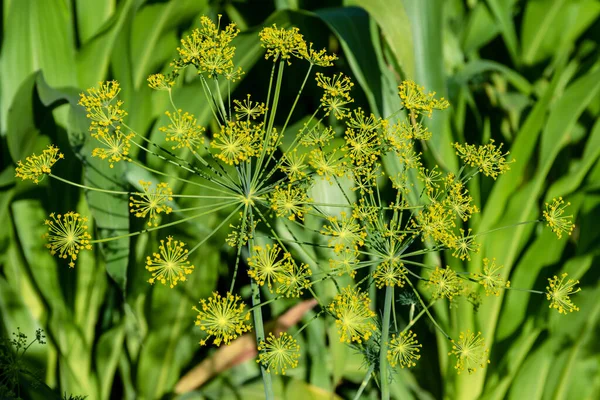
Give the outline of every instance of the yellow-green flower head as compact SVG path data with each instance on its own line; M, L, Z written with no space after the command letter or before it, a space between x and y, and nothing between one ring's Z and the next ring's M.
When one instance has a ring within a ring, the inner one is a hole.
M344 149L352 162L356 167L367 166L371 166L378 160L381 153L381 142L377 130L360 130L351 128L347 128L344 137L346 144Z
M71 258L69 265L73 269L78 255L81 250L90 250L91 246L90 242L91 236L88 232L87 219L74 212L68 212L62 215L60 214L51 213L45 223L48 227L48 232L42 236L49 242L46 245L52 255L58 254L59 257L64 259Z
M334 137L335 133L331 127L323 127L318 124L309 129L306 123L301 131L300 144L306 147L320 146L323 147L329 144L329 143Z
M436 269L431 273L428 281L428 285L432 291L432 298L437 299L446 297L450 300L459 295L463 288L463 285L461 280L454 270L449 267L443 268L436 267Z
M322 234L331 237L328 242L328 246L333 248L335 253L339 254L347 248L353 248L364 245L364 240L367 235L364 229L353 215L342 211L339 217L335 216L331 216L327 218L329 225L324 225L321 231Z
M147 222L148 226L158 226L159 218L160 220L159 214L163 212L167 214L171 213L173 209L167 203L173 200L172 192L167 183L158 183L154 189L150 189L153 183L140 180L139 183L142 188L142 193L136 193L130 197L130 212L139 218L144 218L149 217Z
M565 283L565 279L568 275L567 273L563 273L559 279L557 276L548 279L550 285L546 287L546 296L550 303L549 308L557 309L559 313L566 314L567 312L579 311L579 308L571 301L570 296L580 291L582 289L574 287L579 284L579 280L574 280L568 279Z
M174 151L176 149L187 148L195 152L198 147L203 143L203 134L205 128L197 124L197 120L194 115L187 112L183 112L180 108L175 114L168 111L164 112L169 118L171 123L164 127L160 127L159 130L166 134L166 141L171 142L175 144L171 147Z
M257 362L261 364L265 367L267 372L285 375L286 370L298 367L298 360L300 356L300 347L297 342L292 336L285 332L280 332L277 337L270 332L267 338L259 343L258 347L259 355Z
M347 273L351 278L355 277L359 262L357 250L352 248L345 248L336 254L333 258L329 259L329 263L332 273L336 273L340 276Z
M492 295L499 296L501 290L510 287L510 281L507 281L498 273L504 266L497 266L495 258L491 259L485 258L483 260L483 273L474 273L474 279L476 280L485 288L486 296Z
M130 141L136 135L132 133L125 135L118 129L113 133L106 127L96 126L90 135L106 147L93 148L92 155L94 157L98 157L103 160L108 160L110 168L114 168L114 163L120 162L121 160L130 161L129 152L131 145Z
M284 186L276 186L270 197L270 208L275 211L276 215L279 217L285 217L292 221L297 219L304 220L304 216L308 209L309 203L313 200L308 197L306 187L303 185L295 185L289 184Z
M378 118L372 113L367 117L361 107L353 110L353 111L346 122L347 127L353 129L361 131L371 131L379 129L381 127L387 127L388 121L383 119Z
M461 331L458 341L451 340L453 344L452 351L447 354L457 356L457 363L455 364L455 368L459 374L466 369L469 374L475 373L478 367L484 368L490 362L488 358L489 354L489 350L485 346L484 338L481 335L481 331L476 334L467 329L466 333Z
M307 174L304 170L307 169L307 165L304 162L306 154L299 155L296 148L291 151L286 152L283 157L283 162L278 168L286 174L290 182L294 183L293 182L301 180L305 178Z
M16 172L15 176L24 180L30 180L37 184L44 178L46 174L50 174L52 166L60 159L64 159L64 154L60 153L59 148L53 145L49 145L40 155L33 154L25 158L25 163L18 161L15 171Z
M170 91L175 84L175 80L170 76L166 76L160 73L150 75L147 79L149 87L155 90L162 91Z
M456 239L452 231L456 225L452 211L448 210L442 203L436 202L419 212L416 219L411 222L416 234L421 233L423 241L432 240L440 244L451 248L455 245Z
M242 101L238 100L233 100L234 106L234 110L236 114L237 119L251 119L253 120L266 113L267 108L264 103L258 102L253 102L249 93L246 99Z
M375 313L370 308L370 300L367 293L361 292L359 288L348 287L342 289L340 294L335 297L328 307L329 311L336 317L336 324L340 337L340 341L348 343L354 342L361 343L369 339L376 330L374 322Z
M479 211L477 207L472 204L473 199L469 194L463 183L459 180L457 180L455 174L449 173L446 177L444 182L445 184L445 189L447 196L443 204L459 218L466 222L471 216Z
M377 287L381 289L385 286L395 287L403 287L405 283L407 271L403 263L395 261L385 261L378 265L376 269L373 273L373 278L375 281Z
M286 60L289 65L292 56L299 58L303 58L307 53L307 45L297 27L293 27L289 29L281 28L277 28L276 23L272 27L264 27L259 33L261 46L266 49L265 59L272 57L274 62L281 60Z
M211 147L220 150L215 156L224 162L229 165L236 165L259 153L261 148L257 145L258 139L262 137L263 129L263 124L253 124L247 121L231 121L226 124L222 125L220 133L215 133L211 142Z
M205 345L210 338L213 338L212 342L217 346L223 344L227 345L242 334L251 330L251 326L247 322L251 316L245 309L245 305L241 300L240 296L228 293L223 297L215 291L213 295L207 299L200 300L201 308L193 307L194 310L198 312L196 319L195 325L199 326L201 330L207 334L206 338L200 341L200 345Z
M391 366L394 367L399 364L401 368L408 368L416 366L416 361L420 359L421 355L419 353L422 346L416 339L416 334L409 330L401 332L398 336L393 335L388 347L387 358Z
M313 49L313 43L310 43L307 49L305 44L305 52L302 56L313 65L321 67L328 67L333 66L333 62L339 58L335 55L328 55L325 48L318 51Z
M169 235L166 242L161 239L158 253L153 253L153 257L147 256L146 263L146 269L153 275L148 281L151 285L157 281L172 288L176 286L178 282L183 282L187 280L186 275L192 274L194 267L188 260L188 251L185 247L185 243L174 239Z
M323 89L324 89L324 93L320 101L322 106L328 116L332 111L337 119L343 119L351 115L348 105L354 101L350 95L350 91L354 85L350 78L341 73L333 75L332 77L326 77L321 73L317 73L316 76L317 85Z
M494 145L494 140L491 138L489 143L484 145L479 146L467 144L454 143L453 145L456 149L456 153L466 165L477 168L482 173L495 179L500 175L510 170L509 164L515 161L507 162L506 157L511 153L507 152L502 154L502 144L499 146Z
M462 260L471 260L471 254L478 253L480 248L480 244L475 241L475 237L471 235L472 229L468 229L466 236L464 230L460 229L461 234L460 237L456 237L454 242L451 247L454 251L451 255Z
M276 293L289 298L292 297L298 298L302 295L304 290L310 287L311 284L310 279L312 272L307 264L302 263L298 265L291 257L290 253L286 253L284 257L286 261L283 270L282 276L276 289Z
M443 98L437 99L435 97L435 92L425 93L425 89L409 79L408 81L403 81L398 88L399 90L399 95L403 103L404 107L414 114L422 114L431 117L433 109L442 110L450 106L449 105L448 101Z
M440 186L439 182L441 181L442 173L438 168L437 164L433 169L420 168L418 177L420 181L424 183L427 194L430 199L435 199L437 196L437 192Z
M89 88L86 93L80 93L80 99L78 104L86 108L87 116L92 122L91 128L99 125L103 127L107 127L111 125L119 124L127 114L121 107L123 102L115 99L121 90L118 81L108 81L106 82L100 82L98 87Z
M274 284L283 280L287 260L280 256L281 248L278 244L268 245L263 246L254 246L252 250L252 254L250 258L248 258L248 275L257 282L258 285L263 286L266 282L270 290Z
M316 171L318 175L324 177L331 185L336 177L342 177L347 174L348 169L347 164L343 157L337 149L327 153L320 149L316 148L309 153L309 165Z
M554 198L551 203L545 203L546 209L543 213L544 218L551 229L557 236L560 239L563 233L570 235L575 228L575 226L572 221L573 215L563 216L566 207L570 205L570 202L565 203L561 196L558 199Z

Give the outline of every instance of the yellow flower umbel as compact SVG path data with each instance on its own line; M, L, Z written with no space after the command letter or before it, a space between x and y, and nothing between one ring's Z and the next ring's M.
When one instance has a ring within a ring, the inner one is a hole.
M212 148L218 149L220 152L215 155L220 160L230 165L236 165L259 153L259 148L256 143L263 133L262 124L253 124L248 121L231 121L226 124L222 125L220 133L214 133L213 138L210 144Z
M183 113L180 108L176 113L165 112L171 122L168 126L159 128L160 131L166 134L166 141L170 142L174 142L172 149L176 149L187 148L195 152L203 141L203 133L205 128L197 124L197 120L194 115L187 112Z
M437 99L435 97L436 92L425 93L425 89L412 81L403 81L398 88L399 90L399 95L405 108L409 110L413 115L422 114L431 117L433 109L442 110L450 106L449 105L448 101L443 98Z
M575 227L572 221L572 215L567 216L563 216L566 207L570 205L570 203L565 203L561 196L557 200L555 197L551 203L545 203L546 209L543 213L544 219L546 220L547 224L557 236L560 239L563 233L571 234Z
M149 87L155 90L162 91L170 91L172 87L175 83L174 76L170 75L166 76L161 73L150 75L147 79Z
M59 148L53 145L48 145L47 149L43 150L41 155L32 154L32 155L25 158L25 164L18 160L15 172L16 172L15 176L24 180L30 180L37 184L44 178L46 174L50 174L52 166L60 159L64 158L63 154L59 152Z
M266 49L265 60L273 56L273 61L284 60L291 65L290 58L293 56L299 58L303 58L307 53L307 46L297 27L293 27L289 29L281 28L277 28L276 23L271 27L266 27L261 30L259 34L262 47Z
M121 100L115 100L120 91L120 84L116 81L109 81L105 82L100 82L98 87L89 88L86 93L80 93L80 99L78 104L86 108L87 116L92 122L91 129L98 126L102 127L106 127L120 123L127 114L121 107L123 103Z
M336 74L331 77L326 77L321 73L317 73L316 76L317 85L325 90L321 100L321 105L327 114L324 115L329 115L332 111L337 119L343 119L350 116L350 109L346 106L354 101L349 93L353 86L354 85L350 78L342 74Z
M455 368L459 374L466 369L469 374L475 373L478 367L483 368L490 362L488 358L489 354L489 350L485 346L484 338L481 335L481 331L476 334L467 329L466 333L461 331L458 342L452 340L452 351L447 354L457 356L457 363L455 364Z
M361 292L360 289L348 286L341 291L333 300L328 307L329 311L336 317L336 324L340 337L340 341L348 343L354 342L361 343L369 339L376 330L374 322L375 313L370 308L370 300L367 293Z
M276 186L271 195L270 201L271 207L275 212L278 217L286 217L293 222L297 218L303 221L305 213L308 211L308 206L311 201L306 192L306 188L303 186L289 184L284 187Z
M342 210L339 217L335 216L328 217L329 224L324 226L321 231L322 235L331 236L328 242L328 246L333 248L334 252L338 254L348 248L353 249L359 246L363 246L366 233L356 219L353 214L348 214Z
M580 291L582 289L574 287L580 282L577 280L568 279L565 283L565 279L568 275L567 273L563 273L559 279L557 276L548 279L549 285L546 289L547 291L546 296L550 303L549 307L552 308L557 309L559 313L567 314L567 312L579 311L579 308L571 301L570 296Z
M245 305L239 296L228 292L224 297L213 291L213 295L206 300L202 298L200 309L193 307L198 313L195 324L208 335L200 341L200 345L205 345L208 340L213 337L213 344L219 346L223 343L227 345L233 340L245 332L249 331L252 328L247 323L250 317L249 313L244 311Z
M236 116L238 120L245 119L249 120L251 119L253 120L266 113L266 107L264 103L256 102L252 102L250 93L248 94L246 100L233 100L234 106L234 111L236 112Z
M167 241L160 240L159 253L153 253L153 257L147 256L146 265L146 269L152 273L152 277L147 281L152 285L157 281L165 285L169 284L170 288L176 286L178 282L186 281L186 276L192 273L195 267L187 260L188 256L188 250L184 248L186 243L173 239L171 236L167 236Z
M502 144L499 146L494 145L494 141L492 138L489 143L484 145L479 146L467 144L454 143L453 145L456 149L456 153L462 160L466 164L472 167L476 167L480 172L495 179L500 175L508 171L510 162L507 162L506 158L509 154L509 152L502 154Z
M75 212L68 212L63 215L51 213L49 217L45 222L48 227L48 232L43 236L48 242L46 245L52 255L58 254L59 257L65 259L70 257L69 267L73 268L79 252L83 249L90 250L91 246L90 241L91 237L88 231L87 223L88 219Z
M339 58L335 55L331 55L327 54L325 49L320 50L318 51L313 49L313 43L310 43L307 49L305 45L305 51L303 57L313 65L324 67L328 67L333 66L333 62Z
M144 218L149 217L147 224L150 226L158 226L159 218L159 213L164 212L167 214L171 213L173 209L167 205L167 202L172 201L172 190L169 188L167 183L158 183L155 188L151 191L152 182L138 181L142 187L142 193L137 193L130 197L130 212L139 218Z
M359 264L358 256L358 252L354 249L349 248L345 248L340 252L336 254L333 258L329 259L329 264L333 274L334 272L340 276L346 273L352 278L354 278L356 274L356 270Z
M496 260L485 258L483 260L483 273L475 273L473 277L485 288L486 296L492 295L499 296L501 290L510 287L510 282L502 278L498 271L504 266L496 266Z
M391 366L394 367L399 364L401 368L408 368L416 366L416 361L421 357L419 353L422 346L416 339L416 334L409 330L401 332L398 336L394 335L393 336L388 346L387 358Z
M398 287L404 287L407 271L403 263L395 261L387 261L378 265L373 274L373 278L375 281L377 287L381 289L385 286Z
M106 147L102 147L93 149L92 154L93 157L98 157L103 160L108 159L110 168L114 168L114 163L120 162L121 160L128 161L132 161L129 157L129 150L131 146L130 140L136 135L132 133L128 134L121 133L120 126L112 134L108 128L104 127L95 127L92 131L91 136L97 140Z
M282 331L277 337L270 332L266 340L261 341L258 346L259 356L257 362L262 364L266 368L266 372L285 375L287 369L296 368L298 364L298 360L300 356L300 347L292 336Z
M428 281L428 286L433 290L432 297L436 299L447 297L451 301L455 296L459 295L463 287L462 282L454 270L453 271L450 267L442 268L437 267L431 274Z
M296 148L292 151L287 152L284 156L283 161L279 168L282 171L288 176L290 182L294 182L302 179L306 177L307 173L304 171L308 166L303 162L306 156L305 154L299 155Z
M286 263L284 267L282 276L276 291L277 294L287 297L300 297L305 289L309 288L311 284L310 279L312 272L307 264L302 263L298 264L292 259L290 254L286 252Z
M274 283L283 281L287 258L289 258L289 253L286 253L284 259L279 257L281 250L280 246L276 244L270 245L268 244L263 247L254 245L252 255L248 260L248 275L258 283L258 285L263 286L266 282L270 290Z
M471 254L479 252L480 245L474 241L475 237L471 235L471 229L468 229L466 236L464 230L460 229L461 234L460 237L456 237L454 243L450 246L454 250L452 256L459 258L462 260L471 260Z

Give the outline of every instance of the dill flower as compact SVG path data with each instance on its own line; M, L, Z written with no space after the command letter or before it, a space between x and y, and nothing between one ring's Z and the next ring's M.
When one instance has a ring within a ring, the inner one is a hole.
M375 130L359 130L351 128L347 128L344 137L346 144L345 150L355 166L359 166L366 165L370 165L376 162L381 153L380 142L378 132Z
M376 269L373 274L373 279L375 280L376 286L380 289L385 286L398 287L403 287L405 283L406 275L407 271L403 263L394 261L387 261L378 265Z
M120 84L116 81L109 81L107 82L100 82L98 87L88 88L87 93L80 93L80 99L78 104L86 108L87 116L92 122L92 127L99 125L105 127L120 123L127 114L121 107L123 102L119 100L115 100L120 91Z
M401 332L397 337L394 333L388 345L387 358L391 366L394 367L399 364L401 368L407 367L408 368L416 366L416 361L420 359L421 355L419 353L422 346L416 339L416 334L409 330Z
M480 244L475 241L475 237L470 235L472 230L469 228L465 237L465 230L460 229L461 234L460 237L456 237L455 241L451 248L455 249L451 255L462 260L468 259L470 262L472 253L478 253L480 248Z
M181 109L178 109L176 113L171 113L167 110L165 113L169 118L171 123L164 127L159 128L160 131L166 134L166 141L171 142L175 142L171 149L180 149L186 147L193 151L195 151L203 141L203 133L206 129L197 124L197 120L194 115L187 112L183 113Z
M41 155L32 154L32 155L25 158L25 164L18 160L15 172L16 172L15 176L24 180L30 180L37 184L42 180L46 174L50 174L52 166L60 159L64 159L64 154L59 152L59 148L53 145L48 145L46 149L42 151Z
M259 352L259 357L257 362L263 365L269 373L272 372L279 374L285 375L287 369L296 368L298 365L298 360L300 356L300 347L295 339L289 334L285 332L280 332L278 336L273 335L273 333L269 333L268 337L264 340L260 342L257 348Z
M213 344L219 346L223 343L227 345L233 340L245 332L249 331L252 327L246 323L250 317L249 313L245 311L245 304L241 301L241 297L228 292L223 298L218 292L213 292L213 295L207 299L200 300L201 307L197 309L194 305L193 309L198 312L195 323L201 330L207 334L207 338L200 340L200 345L205 345L210 338L213 338Z
M436 299L447 297L450 301L456 296L458 296L463 288L462 282L456 272L449 267L443 268L436 267L436 268L430 275L428 282L429 287L432 289L432 297Z
M455 368L459 374L466 369L470 375L476 371L478 367L484 368L490 362L488 358L489 354L489 350L485 346L484 339L479 331L476 335L468 329L466 332L461 332L458 341L451 340L453 344L452 349L447 355L455 355L457 358L457 363L455 364Z
M297 27L293 27L289 29L281 28L277 28L276 23L271 27L264 27L259 33L261 46L266 49L265 59L272 57L274 62L281 60L287 61L288 65L291 64L290 59L293 56L299 58L303 58L307 53L307 46Z
M347 273L351 278L354 278L356 274L356 270L358 266L359 262L357 251L354 249L349 248L345 248L340 252L336 254L331 258L329 260L329 265L332 272L340 276Z
M472 204L473 198L468 194L468 190L465 188L463 183L457 180L454 174L449 173L445 179L445 185L447 193L447 196L444 203L450 211L451 211L459 218L466 222L473 214L479 211L477 207Z
M155 90L162 91L167 91L171 90L172 86L174 86L175 82L172 76L166 76L160 73L150 75L147 79L149 87Z
M398 88L399 90L399 95L405 108L416 114L422 114L431 117L433 109L442 110L450 106L448 101L443 98L437 99L435 97L435 92L425 93L424 87L418 86L414 81L403 81Z
M258 285L263 286L266 282L270 290L274 282L280 282L283 278L283 274L286 264L286 260L279 257L281 250L280 246L276 244L271 245L267 244L265 247L259 246L254 246L252 250L252 256L248 260L248 275L258 283Z
M188 250L184 248L186 244L174 239L169 235L166 242L160 239L159 253L153 253L153 257L147 256L146 263L146 269L153 275L148 281L151 285L157 281L165 285L168 283L171 289L179 282L186 281L186 276L192 273L195 267L187 260L188 256Z
M104 148L94 148L92 152L92 157L98 157L103 160L108 159L110 168L114 168L114 163L120 162L121 160L130 161L129 154L129 150L131 146L130 141L136 134L132 133L125 135L118 128L114 133L110 133L109 129L98 126L92 131L91 136L97 140L105 146Z
M553 308L557 309L559 313L567 314L567 312L579 311L579 308L571 301L570 296L580 291L582 289L574 287L580 282L577 280L568 279L565 283L565 279L568 275L567 273L563 273L559 279L557 276L548 279L550 285L546 287L547 292L546 296L550 303L549 308Z
M333 248L335 253L339 253L348 248L353 248L364 245L364 240L367 235L364 229L355 218L353 214L348 215L346 212L342 211L339 217L335 216L331 216L327 218L329 224L324 226L321 232L324 235L331 236L328 242L328 246Z
M546 209L543 213L544 218L551 229L557 236L560 239L563 233L571 234L575 227L572 221L572 215L567 216L563 216L566 207L570 205L570 202L565 203L561 196L558 199L554 198L551 203L545 203Z
M322 149L313 149L309 154L309 165L315 170L319 176L323 176L326 180L332 183L332 178L345 176L347 170L346 161L344 161L343 156L340 156L336 150L326 154Z
M430 199L435 198L434 194L440 186L438 182L441 180L442 172L438 170L437 164L433 169L430 170L423 167L419 169L419 179L424 183L427 194Z
M336 317L336 324L340 337L340 341L348 343L355 342L361 343L368 340L376 329L373 319L376 315L370 308L370 300L367 293L361 292L359 288L348 287L342 289L340 294L335 297L328 307L329 311Z
M300 139L300 144L306 147L319 146L323 147L329 144L330 140L334 138L335 133L331 127L322 127L317 125L309 129L305 129L307 128L306 123L304 127L301 132L303 133Z
M249 124L242 121L231 121L226 124L222 125L220 133L215 133L211 142L211 147L221 150L215 156L229 165L236 165L246 160L257 153L257 149L252 145L262 128L262 124L255 126Z
M377 118L372 112L367 118L364 112L360 107L353 111L346 122L348 128L356 129L362 131L372 131L387 125L387 121L382 119Z
M148 226L158 226L159 215L162 211L168 214L172 212L172 207L168 206L167 202L172 201L172 190L169 188L167 183L158 183L154 189L150 190L152 183L141 180L139 182L142 188L142 193L137 193L130 197L130 212L139 218L144 218L149 217Z
M293 182L297 180L301 180L306 176L306 172L304 170L308 167L304 162L306 154L298 155L297 149L293 149L293 150L285 153L283 157L283 162L280 166L279 169L283 171L288 177L290 182Z
M262 115L264 115L267 109L264 103L251 101L251 96L252 95L248 94L246 99L242 101L237 100L233 100L234 106L234 111L236 112L238 120L244 118L251 119L255 119Z
M354 84L350 79L350 78L341 73L333 75L332 77L326 77L321 73L317 73L316 76L317 85L324 89L324 93L320 101L322 106L326 113L325 115L329 115L332 111L337 119L342 119L350 116L349 108L346 106L354 101L349 93Z
M310 279L312 272L307 264L302 263L298 265L291 257L290 253L286 253L284 256L286 260L281 278L279 279L279 283L276 289L277 294L287 297L300 297L305 289L309 288L311 284Z
M73 268L79 252L84 249L91 250L91 243L90 245L91 236L88 232L87 217L83 217L79 214L74 212L68 212L62 215L60 214L51 213L44 223L48 226L48 232L42 236L49 242L46 245L52 255L58 254L59 257L65 259L70 257L69 267Z
M292 221L296 220L296 218L303 220L305 214L308 210L308 204L313 200L308 197L306 192L306 188L303 186L289 184L283 187L281 186L276 186L271 195L270 201L271 209L273 209L278 217L285 217Z
M510 287L510 281L506 281L498 272L504 266L497 266L495 258L491 259L485 258L483 260L483 273L474 273L474 279L476 280L485 288L486 296L492 295L499 296L501 290Z
M318 50L318 51L313 49L313 43L309 43L307 48L305 44L305 51L303 57L312 64L321 67L328 67L333 66L333 62L339 58L335 55L331 55L327 54L326 49Z
M453 145L456 149L456 153L462 160L466 164L472 167L476 167L482 173L495 179L500 175L506 172L510 169L506 158L509 154L509 152L502 154L502 143L497 148L494 144L494 140L490 139L489 143L484 145L479 146L467 144L454 143Z
M417 218L410 223L415 230L415 233L421 233L423 241L432 240L443 245L451 248L455 245L456 239L452 232L455 226L454 218L452 212L446 209L441 203L437 202L422 210L417 214Z

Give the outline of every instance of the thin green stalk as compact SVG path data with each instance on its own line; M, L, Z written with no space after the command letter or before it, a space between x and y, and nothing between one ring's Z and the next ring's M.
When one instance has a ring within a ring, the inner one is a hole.
M242 204L241 204L225 218L223 220L220 224L211 231L208 235L204 237L204 239L197 244L191 249L189 250L188 255L189 256L203 244L207 241L237 212L242 206Z
M220 89L218 80L215 76L214 81L215 85L215 89L217 93L217 97L219 102L218 105L220 106L221 112L223 115L224 120L225 118L225 122L226 124L228 120L227 113Z
M391 307L393 299L394 286L387 286L386 291L384 305L384 310L382 324L382 334L380 346L380 361L379 365L380 369L381 387L381 400L389 400L390 396L388 370L388 365L387 354L389 330L390 325Z
M371 365L368 370L354 398L354 400L360 400L361 397L372 376L374 369L375 365Z
M135 193L124 191L117 191L90 187L73 182L55 175L51 173L47 174L54 179L55 179L76 187L82 188L88 190L95 191L112 194L120 195L124 195L135 194Z

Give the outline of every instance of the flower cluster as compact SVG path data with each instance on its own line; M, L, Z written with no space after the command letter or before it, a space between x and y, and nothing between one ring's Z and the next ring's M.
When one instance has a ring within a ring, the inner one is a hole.
M228 292L224 297L215 291L212 296L207 299L202 299L200 308L194 307L193 309L198 313L195 324L208 336L200 341L200 345L205 345L210 338L217 347L223 344L228 344L242 334L252 329L247 323L250 317L249 313L245 311L245 305L241 300L240 296Z
M188 260L188 251L185 247L185 243L173 239L170 235L166 240L166 244L164 240L160 240L159 253L153 253L152 257L148 256L146 262L146 269L153 275L148 281L151 285L158 281L164 285L168 284L172 288L176 286L178 282L186 281L186 275L193 273L194 267Z
M171 213L173 209L167 203L173 200L172 192L167 183L158 183L155 188L151 190L152 183L141 180L138 182L142 188L142 193L137 193L130 197L130 212L139 218L144 218L149 217L147 224L149 226L158 226L159 218L159 214L163 212L167 214Z
M277 337L270 332L269 336L258 345L259 357L257 361L263 365L268 372L285 375L287 369L298 367L298 360L300 356L300 347L292 336L287 333L282 332Z
M331 314L335 316L341 342L351 343L356 342L360 343L369 339L376 329L374 322L375 313L370 308L370 300L367 294L351 286L342 289L340 294L335 297L328 308Z
M15 171L15 176L24 180L30 180L37 184L48 174L50 174L52 166L60 159L64 158L64 156L55 145L50 145L39 155L33 154L30 156L26 157L25 163L18 161Z
M57 254L61 258L65 259L70 258L69 267L74 268L78 255L81 250L90 250L91 246L90 242L91 236L88 231L88 219L75 212L68 212L64 214L59 214L51 213L48 219L45 220L45 224L48 228L48 232L43 236L48 242L46 245L52 255Z

